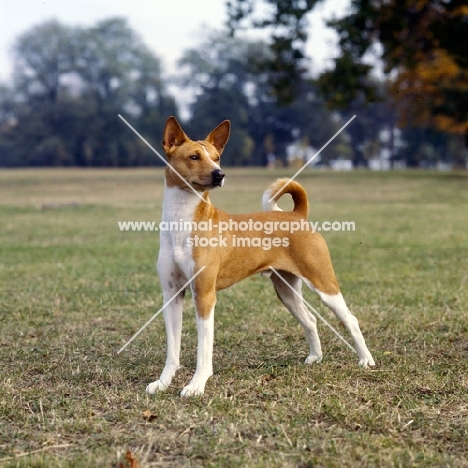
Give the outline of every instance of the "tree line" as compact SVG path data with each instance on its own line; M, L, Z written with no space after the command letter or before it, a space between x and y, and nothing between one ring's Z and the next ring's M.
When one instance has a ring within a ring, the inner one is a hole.
M322 164L334 159L350 159L360 166L384 151L392 163L400 160L414 166L442 161L465 165L466 155L465 135L467 131L466 94L466 58L458 41L459 52L451 41L430 42L422 52L417 48L419 38L411 38L415 56L411 58L410 46L403 51L382 30L397 26L388 10L382 11L363 0L353 1L354 12L333 24L340 36L341 56L336 58L333 68L316 77L309 76L304 49L307 33L306 17L317 1L263 0L277 7L276 14L259 22L253 11L260 0L233 0L228 3L229 30L210 31L199 44L184 52L178 63L180 72L176 78L165 75L161 62L122 18L111 18L88 28L70 27L53 20L37 25L19 37L14 44L14 83L0 85L0 166L136 166L161 164L150 149L117 118L120 113L158 149L165 120L170 115L181 117L177 102L169 90L172 84L192 98L184 125L190 135L200 139L225 117L232 121L232 135L222 159L225 165L261 165L274 153L279 161L286 161L287 149L294 141L318 149L355 113L359 117L323 151ZM365 56L376 43L383 44L383 58L392 78L378 79L371 74L372 68ZM249 27L270 28L271 41L252 41L238 33L247 22ZM455 10L451 17L453 34L460 19L466 18L466 10ZM424 15L426 27L434 13L415 11L413 22ZM428 2L406 0L395 5L420 5ZM450 33L439 25L435 32L444 36ZM379 2L387 8L393 2ZM410 26L403 24L400 29L407 31ZM402 32L400 41L409 40ZM384 29L382 17L388 22Z
M140 130L144 133L164 125L164 116L178 112L175 100L167 91L166 84L162 76L160 60L143 44L123 19L109 19L89 28L71 28L54 21L38 25L19 37L14 46L15 67L13 85L2 85L0 92L0 164L4 166L126 166L152 164L153 159L144 146L119 126L118 113L130 113L137 120Z

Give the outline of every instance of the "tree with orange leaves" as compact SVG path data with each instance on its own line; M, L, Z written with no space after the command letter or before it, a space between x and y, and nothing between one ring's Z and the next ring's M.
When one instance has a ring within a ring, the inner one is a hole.
M331 101L337 106L344 105L356 92L363 91L369 95L373 91L369 77L373 68L370 64L376 44L384 70L390 77L390 91L394 98L401 124L405 126L424 126L464 137L468 146L468 50L467 46L468 28L468 3L458 0L389 0L385 1L363 0L352 0L352 12L341 19L329 22L337 31L340 38L341 56L335 59L335 67L321 76L320 83ZM333 90L337 80L345 91L334 97ZM342 64L348 64L348 77L343 81Z
M351 11L343 17L328 22L339 34L340 55L334 59L334 66L320 75L318 82L330 105L336 108L344 108L357 99L373 101L382 96L378 89L378 81L373 76L373 71L381 66L387 74L390 94L399 114L400 124L406 126L422 126L464 137L468 147L468 4L466 0L351 0ZM304 72L301 42L306 42L308 35L306 16L321 0L263 0L269 7L270 17L260 20L253 13L254 5L261 0L228 0L229 23L232 31L245 23L247 18L252 17L251 27L273 27L271 68L278 67L289 72L280 75L281 80L273 80L274 95L280 100L285 89L292 94L299 74Z

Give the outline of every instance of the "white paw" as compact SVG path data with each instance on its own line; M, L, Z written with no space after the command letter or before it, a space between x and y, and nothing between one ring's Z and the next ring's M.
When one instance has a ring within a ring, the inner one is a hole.
M161 380L157 380L157 381L150 383L146 388L146 393L150 394L154 394L160 391L165 391L169 387L165 385Z
M374 359L373 359L372 355L368 352L364 357L359 360L359 366L364 367L362 368L374 367L375 365Z
M311 354L306 358L305 363L306 364L319 363L322 361L323 357L324 356L320 355Z
M190 383L190 384L184 387L180 394L183 397L188 397L202 395L204 392L204 386Z

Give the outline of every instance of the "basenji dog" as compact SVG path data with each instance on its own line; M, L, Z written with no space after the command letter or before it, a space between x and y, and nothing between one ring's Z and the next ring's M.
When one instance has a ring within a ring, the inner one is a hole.
M230 121L223 121L202 141L193 141L187 136L175 118L171 116L166 123L162 145L168 159L168 165L166 169L162 219L168 225L180 226L188 221L194 229L161 230L157 268L162 286L164 307L163 312L167 337L167 360L159 379L148 385L146 391L151 394L167 389L179 367L181 340L183 300L185 291L181 288L196 274L189 287L195 304L198 341L196 370L189 384L182 389L181 396L203 395L206 382L213 372L212 362L214 331L214 312L217 292L257 273L269 276L279 298L304 329L310 349L305 364L318 363L323 359L315 318L304 305L301 299L301 288L303 280L336 315L350 332L362 367L374 366L374 361L367 347L356 318L349 310L340 291L326 243L320 234L310 229L302 229L291 232L283 230L285 223L307 224L308 204L306 192L298 182L285 179L276 180L264 193L263 206L265 211L246 215L229 215L211 204L208 191L223 186L225 175L220 166L220 158L230 134ZM290 212L282 211L277 205L278 198L289 192L294 202L294 209ZM222 225L225 229L222 240L215 227ZM268 234L256 228L262 225L269 225ZM201 229L201 225L212 226L211 230ZM279 273L270 275L270 266ZM205 238L203 243L194 240Z

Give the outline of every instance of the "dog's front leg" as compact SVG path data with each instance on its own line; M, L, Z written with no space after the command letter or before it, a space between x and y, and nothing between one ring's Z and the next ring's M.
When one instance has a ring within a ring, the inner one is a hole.
M163 290L163 300L166 305L163 311L166 331L167 352L166 363L164 368L158 380L148 385L146 389L146 393L153 394L157 392L166 390L169 386L175 374L179 367L183 310L183 303L185 291L181 291L176 297L174 292L182 286L176 283L174 279L165 281L162 278ZM172 299L171 303L167 304L167 302Z
M198 338L197 361L197 365L195 373L192 378L190 383L182 390L181 395L185 397L203 394L206 382L213 373L212 359L213 355L214 329L214 311L216 300L216 295L214 290L204 294L193 292L196 309L196 317Z

